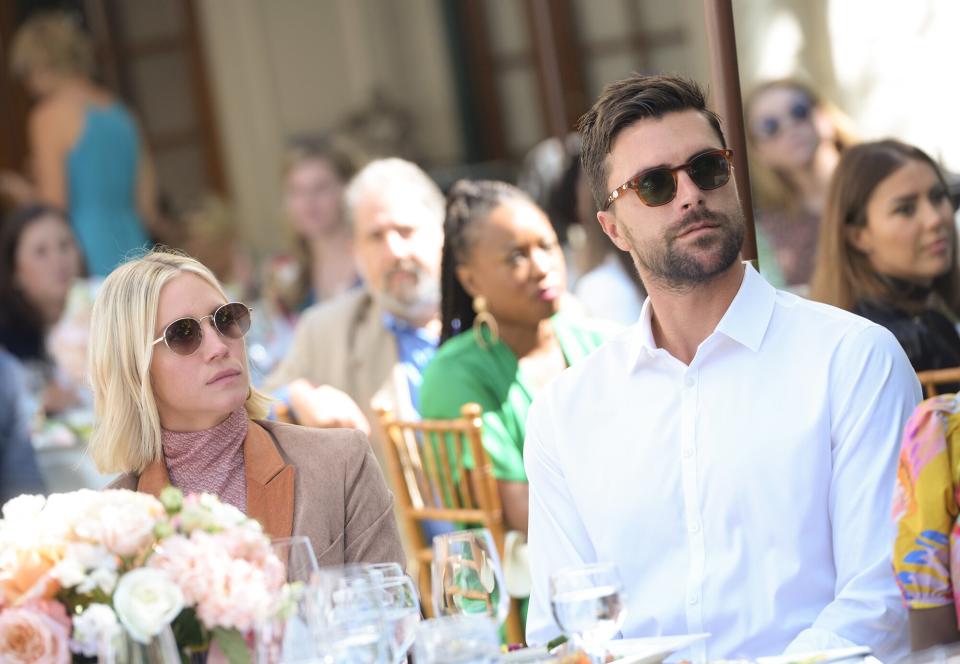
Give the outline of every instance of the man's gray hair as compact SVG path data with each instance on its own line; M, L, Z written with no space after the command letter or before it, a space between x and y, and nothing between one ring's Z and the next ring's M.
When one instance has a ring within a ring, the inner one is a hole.
M408 201L412 199L422 204L431 216L434 216L438 225L442 226L445 218L445 198L437 184L420 168L414 163L398 158L387 158L372 161L359 171L349 182L344 193L344 201L347 220L352 224L356 210L363 200L373 194L383 201L402 199Z

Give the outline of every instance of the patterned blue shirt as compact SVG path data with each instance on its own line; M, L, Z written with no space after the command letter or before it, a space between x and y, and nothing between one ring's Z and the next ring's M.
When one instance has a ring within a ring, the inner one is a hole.
M424 370L435 354L439 341L439 336L426 328L416 327L388 313L383 313L384 327L393 334L396 340L398 357L408 381L412 405L419 413L419 393Z

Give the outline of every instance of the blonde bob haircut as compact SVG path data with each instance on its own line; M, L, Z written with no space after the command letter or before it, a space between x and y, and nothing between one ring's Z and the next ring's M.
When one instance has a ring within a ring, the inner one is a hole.
M17 30L12 41L10 56L10 65L12 73L19 78L26 78L32 70L43 69L59 74L89 77L93 74L95 61L92 40L68 13L60 11L38 13L30 18Z
M227 298L215 275L200 262L182 253L164 249L152 251L141 258L132 259L118 267L105 279L95 300L91 317L89 364L94 397L95 425L87 449L101 473L142 472L151 462L162 460L161 425L151 382L150 368L155 345L158 306L161 290L173 278L186 273L197 275L212 286L227 302ZM269 410L270 398L251 387L245 406L248 416L253 419L264 418Z

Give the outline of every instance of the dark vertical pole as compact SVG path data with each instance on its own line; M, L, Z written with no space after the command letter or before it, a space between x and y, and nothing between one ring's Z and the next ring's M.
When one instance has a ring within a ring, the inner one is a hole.
M715 101L715 107L722 119L728 145L734 152L735 177L746 224L746 231L741 255L758 267L756 239L748 166L733 16L731 0L704 0L705 16L711 72L711 86Z
M551 136L562 138L570 132L580 114L586 110L584 80L580 69L581 64L574 19L569 0L527 0L526 4L546 125Z

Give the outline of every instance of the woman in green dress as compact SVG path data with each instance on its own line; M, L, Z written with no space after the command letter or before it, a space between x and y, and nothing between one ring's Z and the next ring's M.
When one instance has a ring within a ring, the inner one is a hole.
M459 181L451 188L448 198L442 261L441 346L424 372L420 395L420 411L424 419L446 419L459 417L462 404L475 401L483 408L483 444L492 461L508 528L527 534L528 483L523 464L524 424L530 406L538 391L570 365L594 350L602 341L601 331L584 326L560 310L566 291L566 269L560 245L545 213L522 191L506 183L490 181ZM473 460L463 459L468 468Z

